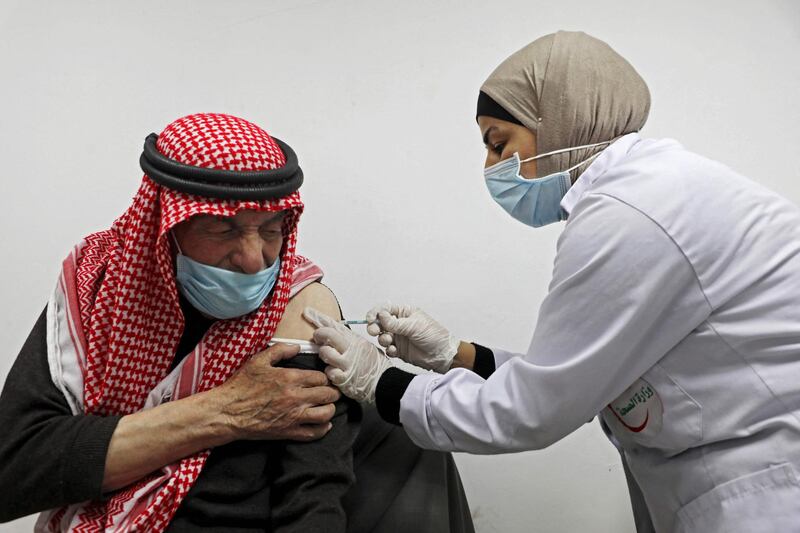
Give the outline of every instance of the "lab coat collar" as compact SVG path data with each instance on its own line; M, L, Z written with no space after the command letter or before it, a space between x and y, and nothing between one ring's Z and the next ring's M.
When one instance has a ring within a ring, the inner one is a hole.
M601 176L610 168L614 166L625 157L629 152L641 139L640 135L636 131L625 135L616 140L609 146L591 163L567 192L561 202L561 207L569 214L580 199L589 191L596 180Z

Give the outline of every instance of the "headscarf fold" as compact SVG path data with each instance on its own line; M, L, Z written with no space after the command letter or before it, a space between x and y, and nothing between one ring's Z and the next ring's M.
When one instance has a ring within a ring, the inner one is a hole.
M539 38L513 54L500 64L482 85L481 90L536 134L536 153L541 154L555 150L613 140L625 134L640 130L647 118L650 106L650 95L646 84L633 67L606 43L582 32L559 31ZM600 146L545 157L537 160L537 176L543 176L569 168L605 148ZM573 182L586 167L582 166L572 171Z
M107 230L87 236L64 261L60 279L48 306L48 359L55 384L61 389L75 414L124 415L210 389L223 383L252 355L268 346L293 290L321 276L321 271L295 253L297 222L304 208L297 191L278 199L254 201L213 199L177 192L158 185L145 175L130 208ZM185 324L180 310L168 233L176 225L198 214L232 216L244 209L273 212L284 211L281 269L272 293L255 312L237 318L215 322L192 353L171 373L170 368ZM203 451L173 463L105 499L67 507L43 514L36 527L41 531L163 531L202 470L209 452ZM264 130L240 118L218 114L198 114L184 117L168 125L159 137L157 149L166 156L188 165L239 171L277 169L284 164L283 153Z

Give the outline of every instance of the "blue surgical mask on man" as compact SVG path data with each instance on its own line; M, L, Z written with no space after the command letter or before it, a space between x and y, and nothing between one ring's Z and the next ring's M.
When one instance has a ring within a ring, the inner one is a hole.
M565 152L608 144L612 141L608 141L552 151L522 160L517 152L511 157L484 169L484 174L487 187L493 199L514 218L532 227L540 227L555 222L566 219L567 215L561 207L561 201L571 186L570 171L593 160L600 152L565 170L534 179L524 179L520 174L522 163Z
M194 307L205 314L218 319L228 319L244 315L257 309L266 298L274 286L280 269L280 260L276 259L270 266L254 274L246 274L215 267L198 262L179 252L176 256L176 278L178 287L181 293Z

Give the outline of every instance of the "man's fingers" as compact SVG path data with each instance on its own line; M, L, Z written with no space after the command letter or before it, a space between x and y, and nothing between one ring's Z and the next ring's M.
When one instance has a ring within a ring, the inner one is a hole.
M294 385L298 387L315 387L329 385L326 376L321 371L306 369L286 368L282 368L279 370L283 373L280 379L285 383Z
M254 355L252 359L263 359L266 364L270 366L274 366L281 361L293 357L299 352L300 348L298 345L294 345L278 343Z
M311 407L322 406L327 404L331 404L339 400L341 396L341 392L337 388L330 386L322 386L302 389L297 393L300 399Z
M300 421L304 424L323 424L329 422L332 418L334 416L336 408L333 404L327 404L325 405L307 408L303 414Z
M325 404L327 405L313 407L306 409L301 418L301 423L305 425L312 424L325 424L331 421L336 411L335 405L331 404Z
M300 425L289 431L288 431L284 440L291 440L305 442L317 440L325 436L332 427L332 423L328 422L329 423Z

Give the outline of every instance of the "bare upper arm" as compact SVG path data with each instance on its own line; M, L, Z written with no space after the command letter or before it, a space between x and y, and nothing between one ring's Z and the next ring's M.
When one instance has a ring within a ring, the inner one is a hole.
M315 328L303 318L302 313L305 307L312 307L338 320L342 319L338 303L332 291L327 287L319 282L315 282L302 289L288 303L281 321L278 325L274 337L303 340L311 340Z

